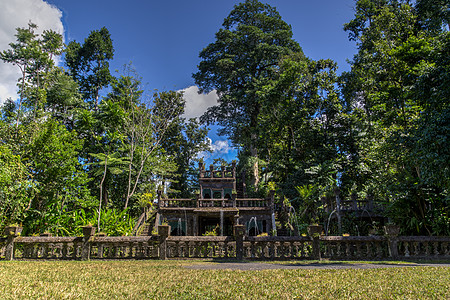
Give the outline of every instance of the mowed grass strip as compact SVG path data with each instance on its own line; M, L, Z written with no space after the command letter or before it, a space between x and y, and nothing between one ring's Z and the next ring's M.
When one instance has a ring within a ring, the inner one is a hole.
M92 261L88 262L74 261L1 261L0 266L0 299L321 299L325 298L346 299L450 299L450 267L405 267L381 269L297 270L270 270L252 271L230 270L191 270L183 266L204 262L188 261Z

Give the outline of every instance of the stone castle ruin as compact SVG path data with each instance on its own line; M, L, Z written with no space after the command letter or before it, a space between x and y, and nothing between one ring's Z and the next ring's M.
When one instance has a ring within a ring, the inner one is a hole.
M236 163L233 162L231 167L222 166L216 169L211 165L209 170L205 170L203 163L199 163L199 180L200 192L195 199L164 199L159 193L155 225L166 223L171 226L171 235L176 236L184 235L191 236L198 236L212 234L223 236L233 235L233 225L245 225L246 235L253 236L263 233L271 233L275 228L274 195L272 191L267 198L245 198L245 188L237 189L236 176Z

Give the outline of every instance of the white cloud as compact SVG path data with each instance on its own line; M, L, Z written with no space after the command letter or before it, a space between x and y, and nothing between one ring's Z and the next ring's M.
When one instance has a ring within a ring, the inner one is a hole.
M228 140L217 140L213 142L209 137L206 137L207 142L209 145L209 147L212 152L206 152L208 151L200 152L198 155L199 158L202 157L207 161L213 162L211 161L214 159L219 158L228 159L230 155L234 156L235 154L235 150L230 144Z
M60 10L42 0L0 0L0 51L8 49L10 43L16 40L15 34L18 27L22 28L26 27L30 21L38 25L37 33L41 33L45 30L51 29L61 34L65 32L61 21L62 15ZM2 103L8 98L17 99L17 80L20 76L20 72L18 67L11 64L7 64L0 60L0 103Z
M207 108L213 106L217 104L218 97L215 91L213 91L208 94L198 94L199 90L197 86L191 86L183 90L184 94L184 99L186 100L186 104L185 113L183 117L188 118L193 118L200 117L205 111L206 113Z
M213 153L224 154L228 153L229 151L233 149L230 145L228 140L217 140L213 143L212 144L212 140L208 138L210 145L210 147L213 152Z

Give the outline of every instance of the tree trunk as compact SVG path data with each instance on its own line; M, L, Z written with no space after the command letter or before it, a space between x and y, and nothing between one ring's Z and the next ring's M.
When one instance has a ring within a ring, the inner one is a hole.
M252 160L252 164L251 169L252 167L251 174L252 174L251 183L254 187L256 192L258 190L259 178L259 171L258 156L257 149L254 145L254 141L256 137L253 133L252 135L252 143L250 146L250 152Z

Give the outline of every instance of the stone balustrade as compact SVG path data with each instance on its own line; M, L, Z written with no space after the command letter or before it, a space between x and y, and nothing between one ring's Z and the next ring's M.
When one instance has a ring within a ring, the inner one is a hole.
M189 236L172 236L167 239L168 250L167 255L168 258L236 258L236 242L233 236L195 236L197 237Z
M242 198L237 198L236 201L236 207L241 207L239 208L248 207L269 207L270 205L270 199L250 198L246 198L240 199Z
M193 199L160 199L158 203L159 207L162 208L195 208L197 204L196 205L197 200Z
M160 225L158 229L158 236L125 236L119 237L95 236L93 230L84 227L84 237L21 236L12 232L5 238L0 238L0 257L6 260L19 259L69 259L73 260L104 259L126 259L211 258L262 259L314 259L327 258L335 260L370 260L393 259L450 259L450 237L406 236L397 236L394 231L384 236L324 236L314 230L317 226L311 226L311 236L282 237L274 236L244 237L245 230L243 225L235 225L235 236L170 236L170 225Z
M375 260L389 257L388 244L388 240L383 236L366 236L362 237L348 236L320 236L320 242L324 249L321 257L337 260L341 259L352 260L354 259L359 260Z
M398 246L398 254L400 257L411 258L450 258L450 237L437 237L415 236L400 236L397 238Z
M197 199L198 207L202 207L200 208L207 207L233 207L234 205L234 201L231 199Z
M247 259L309 259L313 258L312 249L312 240L308 237L286 237L268 236L266 237L247 237L244 241L243 245L244 247L243 251L244 253L243 257Z

